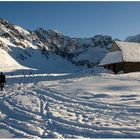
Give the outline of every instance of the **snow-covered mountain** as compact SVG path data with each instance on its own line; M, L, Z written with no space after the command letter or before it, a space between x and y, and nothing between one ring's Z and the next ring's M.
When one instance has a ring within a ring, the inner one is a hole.
M97 65L106 54L111 46L113 41L111 37L110 36L102 35L97 35L93 37L89 38L71 38L56 30L46 30L42 28L39 28L34 31L29 31L22 28L16 25L12 24L5 20L1 19L0 20L0 57L1 61L1 65L13 67L21 67L23 66L37 69L44 68L51 70L51 71L57 68L58 72L64 69L68 71L71 69L78 69L80 68L76 66L78 66L86 68L91 68Z

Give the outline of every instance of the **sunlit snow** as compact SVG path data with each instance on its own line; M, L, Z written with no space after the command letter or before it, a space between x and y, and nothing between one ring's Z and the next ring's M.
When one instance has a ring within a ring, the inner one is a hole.
M140 90L139 85L140 73L120 74L121 75L108 74L106 73L94 74L89 70L87 74L87 71L72 73L54 74L52 73L48 74L43 71L32 71L32 75L29 69L26 74L22 74L22 71L16 72L10 73L12 72L7 73L7 82L4 91L1 91L0 96L1 100L0 105L0 136L3 138L11 137L9 138L135 138L140 138L140 97L139 92Z

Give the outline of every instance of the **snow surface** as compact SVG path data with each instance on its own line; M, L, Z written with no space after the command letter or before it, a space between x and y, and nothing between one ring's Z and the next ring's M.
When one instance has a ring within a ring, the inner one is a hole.
M0 92L0 134L2 139L7 137L14 138L140 138L140 97L139 93L140 89L139 84L140 80L140 73L134 73L117 75L102 73L95 75L90 71L86 71L74 73L56 74L52 73L48 74L43 71L33 71L32 70L32 75L28 69L24 75L25 71L8 72L6 73L7 81L6 85L5 90Z

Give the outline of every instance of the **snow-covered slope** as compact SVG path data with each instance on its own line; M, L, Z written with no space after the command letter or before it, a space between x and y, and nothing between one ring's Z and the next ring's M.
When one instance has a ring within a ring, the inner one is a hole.
M109 36L99 35L89 38L71 38L58 31L49 29L50 30L45 30L42 28L38 28L37 30L33 31L28 31L16 25L14 25L2 19L0 19L0 53L5 52L5 56L8 59L4 59L4 54L0 58L0 59L4 61L2 63L4 64L8 62L8 66L14 67L17 64L21 66L28 67L36 69L46 69L53 72L54 71L58 72L59 71L63 71L67 72L76 71L79 69L88 68L86 67L91 68L97 65L106 54L111 46L113 39ZM11 57L11 61L10 63L10 59Z
M0 50L0 61L1 59L0 64L0 70L4 71L8 70L17 69L24 69L22 68L26 69L30 69L28 68L23 66L16 61L8 52L12 51L9 49L11 48L6 47L7 44L12 45L7 39L3 38L0 37L0 45L2 48Z

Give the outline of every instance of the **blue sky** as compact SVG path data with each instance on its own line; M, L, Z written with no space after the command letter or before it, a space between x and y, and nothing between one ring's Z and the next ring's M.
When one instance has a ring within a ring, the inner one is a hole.
M11 23L19 25L27 29L33 30L39 27L42 27L46 29L56 29L62 32L66 35L73 37L91 37L97 34L105 34L110 35L114 38L124 39L128 36L133 35L140 33L140 2L0 2L0 17L5 19L11 22Z

